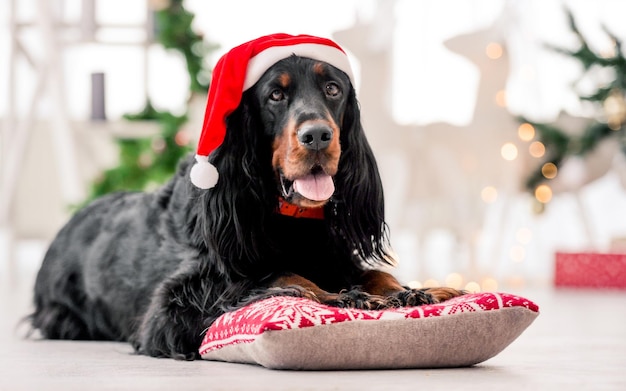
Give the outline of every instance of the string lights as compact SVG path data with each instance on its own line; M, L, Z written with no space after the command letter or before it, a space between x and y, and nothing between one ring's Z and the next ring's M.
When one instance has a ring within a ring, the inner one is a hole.
M500 43L490 42L486 47L485 52L488 58L494 60L498 59L502 57L504 51L502 45L498 44Z
M553 124L539 123L531 121L523 117L518 118L520 124L517 130L518 140L504 143L500 149L501 158L507 161L515 161L522 154L526 153L536 160L536 169L528 177L525 184L527 189L534 197L533 207L536 213L542 213L555 196L551 181L560 180L579 187L585 182L580 178L586 176L586 167L580 167L583 162L583 156L594 149L600 142L609 137L616 137L622 144L622 152L626 153L626 58L622 50L621 41L605 28L604 31L610 39L610 47L596 54L589 46L579 30L571 12L567 11L570 28L580 43L579 48L573 51L554 47L550 49L580 61L584 70L581 79L589 73L599 71L616 75L613 80L598 86L590 95L579 94L579 99L596 108L595 117L582 134L573 136L571 131L564 131ZM527 258L526 247L532 240L532 232L524 226L516 232L516 242L509 249L508 254L510 262L521 263ZM445 279L446 285L462 286L467 290L472 292L497 288L497 281L491 277L483 279L480 283L473 281L465 282L464 276L454 272ZM479 193L482 201L487 204L495 203L498 198L498 189L493 186L484 186ZM485 49L485 55L492 60L499 60L503 54L503 47L496 43L489 43ZM500 90L494 97L494 103L500 107L507 107L506 91ZM507 278L507 284L519 286L524 285L524 278L519 276ZM525 68L522 76L526 80L531 80L535 77L533 68ZM415 284L426 287L438 285L436 280L430 279L421 284L415 280ZM568 165L563 165L564 160L568 160Z
M494 292L498 290L499 285L496 279L488 276L481 279L480 283L476 281L471 281L465 282L465 277L460 273L454 272L446 275L444 286L455 289L464 290L470 293L487 292ZM440 287L441 285L439 281L435 279L428 279L422 283L416 280L410 281L406 284L409 288L416 289Z
M445 276L444 285L455 289L463 289L469 292L494 291L498 290L498 281L494 278L490 276L485 276L479 281L468 280L462 273L454 272ZM518 232L518 244L516 244L510 249L509 254L510 259L514 262L522 262L525 258L526 252L524 246L529 243L532 233L527 228L525 230ZM500 149L501 158L507 161L515 161L519 156L520 152L516 143L511 141L503 144ZM482 188L480 192L480 196L482 201L487 204L493 204L498 200L499 192L495 186L488 185ZM492 60L497 60L501 59L504 53L504 49L502 45L495 42L490 42L485 48L485 55ZM530 123L524 123L518 127L518 137L525 142L531 142L534 138L536 134L535 129ZM431 278L422 282L417 280L410 281L407 285L412 288L418 289L441 286L440 280ZM494 97L494 104L504 109L507 105L506 90L499 90ZM532 142L529 147L529 152L540 158L546 150L540 142Z
M615 76L612 81L598 86L593 93L579 96L580 100L592 103L596 110L596 121L591 121L581 136L572 136L552 124L536 123L520 118L519 136L522 140L527 141L538 138L529 145L529 154L534 158L543 159L543 163L538 165L538 169L529 176L526 182L526 187L535 197L537 211L541 212L554 196L549 182L561 176L570 183L584 183L580 178L571 178L572 173L567 174L560 166L567 158L572 163L581 160L582 156L591 151L604 139L610 137L618 137L622 144L622 151L626 153L626 59L622 51L621 42L612 33L604 29L610 40L610 47L597 54L591 49L580 32L571 12L567 11L567 15L571 29L578 39L580 46L574 51L551 47L555 51L579 60L584 69L583 76L594 72L610 70ZM570 170L576 175L584 175L584 170ZM529 132L532 127L536 133L531 137Z

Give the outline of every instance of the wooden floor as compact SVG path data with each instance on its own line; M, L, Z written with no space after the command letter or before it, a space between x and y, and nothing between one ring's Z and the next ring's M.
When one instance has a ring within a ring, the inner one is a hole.
M540 316L519 338L497 356L475 367L458 369L426 370L308 372L269 370L258 366L201 361L181 362L133 355L129 345L122 343L33 341L20 338L23 329L16 328L18 320L30 310L32 276L22 274L10 278L4 273L0 290L0 390L82 390L359 390L626 390L626 292L566 291L543 288L507 292L520 294L536 302L540 307Z

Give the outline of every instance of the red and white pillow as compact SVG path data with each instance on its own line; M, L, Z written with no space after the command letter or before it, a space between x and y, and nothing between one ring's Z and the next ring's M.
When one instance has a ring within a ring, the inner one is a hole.
M317 370L340 369L427 368L470 366L484 361L498 354L524 331L538 315L538 306L527 298L505 293L478 293L461 296L439 304L381 310L361 310L331 307L303 298L275 297L256 302L238 310L221 315L207 331L200 348L203 359L256 364L275 369L304 369Z

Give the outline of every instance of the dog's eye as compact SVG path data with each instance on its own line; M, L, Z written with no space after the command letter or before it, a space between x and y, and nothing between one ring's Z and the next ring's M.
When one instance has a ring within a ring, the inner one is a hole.
M326 84L326 94L331 97L335 97L339 95L341 92L341 91L338 85L334 82L330 82Z
M276 89L272 91L270 95L270 99L274 101L280 101L284 99L284 94L280 89Z

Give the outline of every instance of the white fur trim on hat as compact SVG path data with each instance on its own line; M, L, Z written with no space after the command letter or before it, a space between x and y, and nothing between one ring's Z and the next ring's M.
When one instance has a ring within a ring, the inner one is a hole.
M307 57L316 60L326 62L346 73L349 77L353 85L355 85L354 78L347 55L341 50L335 47L327 45L314 43L304 43L287 46L276 46L265 49L249 60L243 87L244 91L252 87L273 64L294 54L303 57Z
M215 166L211 164L208 160L208 156L197 155L195 156L196 162L192 167L190 171L190 178L192 183L197 187L201 189L209 189L214 187L217 183L219 178L219 174Z

